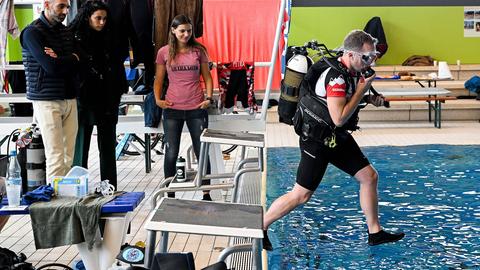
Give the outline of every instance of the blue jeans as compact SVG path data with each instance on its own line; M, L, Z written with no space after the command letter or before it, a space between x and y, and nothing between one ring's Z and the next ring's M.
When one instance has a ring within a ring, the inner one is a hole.
M164 161L164 176L166 178L176 175L176 162L179 152L181 135L185 121L186 122L192 142L194 152L198 160L200 152L200 135L204 129L208 128L208 115L206 110L202 109L187 110L165 109L163 112L163 118L164 138L166 147L166 151ZM210 165L208 162L207 173L210 173ZM205 180L203 184L210 184L210 180Z

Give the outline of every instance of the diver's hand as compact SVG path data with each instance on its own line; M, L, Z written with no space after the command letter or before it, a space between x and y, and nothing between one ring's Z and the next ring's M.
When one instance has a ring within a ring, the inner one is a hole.
M368 95L367 100L368 103L374 105L376 107L384 106L385 102L385 97L382 95Z
M364 76L360 77L360 78L357 84L357 91L361 92L363 94L367 92L370 88L373 81L375 77L373 74L372 76L371 76L367 78L363 77Z

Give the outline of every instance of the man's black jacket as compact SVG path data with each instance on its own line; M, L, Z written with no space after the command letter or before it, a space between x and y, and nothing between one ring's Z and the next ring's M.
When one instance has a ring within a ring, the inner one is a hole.
M54 25L50 24L42 11L40 18L34 21L23 30L20 37L20 41L22 46L22 53L25 70L27 89L27 98L31 100L56 100L71 99L75 98L77 94L78 84L76 70L78 62L77 58L73 55L74 51L74 43L73 34L63 24L59 23ZM58 58L53 58L45 53L45 47L51 48L57 54Z

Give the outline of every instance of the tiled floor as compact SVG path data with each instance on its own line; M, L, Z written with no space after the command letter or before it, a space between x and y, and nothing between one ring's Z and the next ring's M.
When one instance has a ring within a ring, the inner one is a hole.
M410 123L402 125L371 123L361 125L364 129L353 133L360 146L389 145L433 144L480 144L480 122L444 122L442 129L437 129L426 123ZM149 201L152 194L157 188L163 177L163 157L153 153L152 173L145 174L143 156L132 156L122 157L118 162L118 170L119 188L128 191L144 191L147 196L135 212L131 228L131 234L127 236L126 241L132 243L146 240L146 232L142 227L151 208ZM35 250L29 216L13 216L0 234L0 246L11 249L17 252L24 252L27 256L29 261L37 265L41 265L50 262L56 261L68 264L79 256L75 246L69 246L43 250ZM169 251L193 251L198 269L216 261L219 253L227 245L227 239L220 237L175 234L171 234L169 247ZM283 124L267 124L266 147L298 146L298 138L291 127ZM92 145L90 157L90 182L98 181L99 177L98 151L96 149L96 145ZM178 195L184 198L199 198L201 194L195 191ZM238 157L234 152L231 159L226 162L227 168L231 168ZM184 155L189 137L184 134L181 152Z

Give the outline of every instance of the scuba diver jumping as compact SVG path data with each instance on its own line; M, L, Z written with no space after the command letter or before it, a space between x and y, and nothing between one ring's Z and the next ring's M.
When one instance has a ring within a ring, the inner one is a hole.
M358 129L358 112L364 102L379 106L389 106L383 96L372 90L371 85L375 76L371 66L377 58L376 39L364 31L354 30L345 37L341 51L335 57L326 49L327 53L332 57L324 57L311 66L298 87L297 96L287 96L282 88L283 101L291 102L289 107L279 103L279 115L287 122L293 125L296 132L299 136L301 157L297 171L296 182L292 190L274 201L264 216L264 234L263 247L267 250L272 250L272 246L268 238L267 230L270 225L290 212L298 206L307 202L319 185L323 177L327 167L330 163L357 179L360 185L360 205L365 216L368 229L368 245L375 245L398 241L404 237L404 233L390 233L383 230L379 220L377 187L378 177L377 172L362 152L350 132Z

